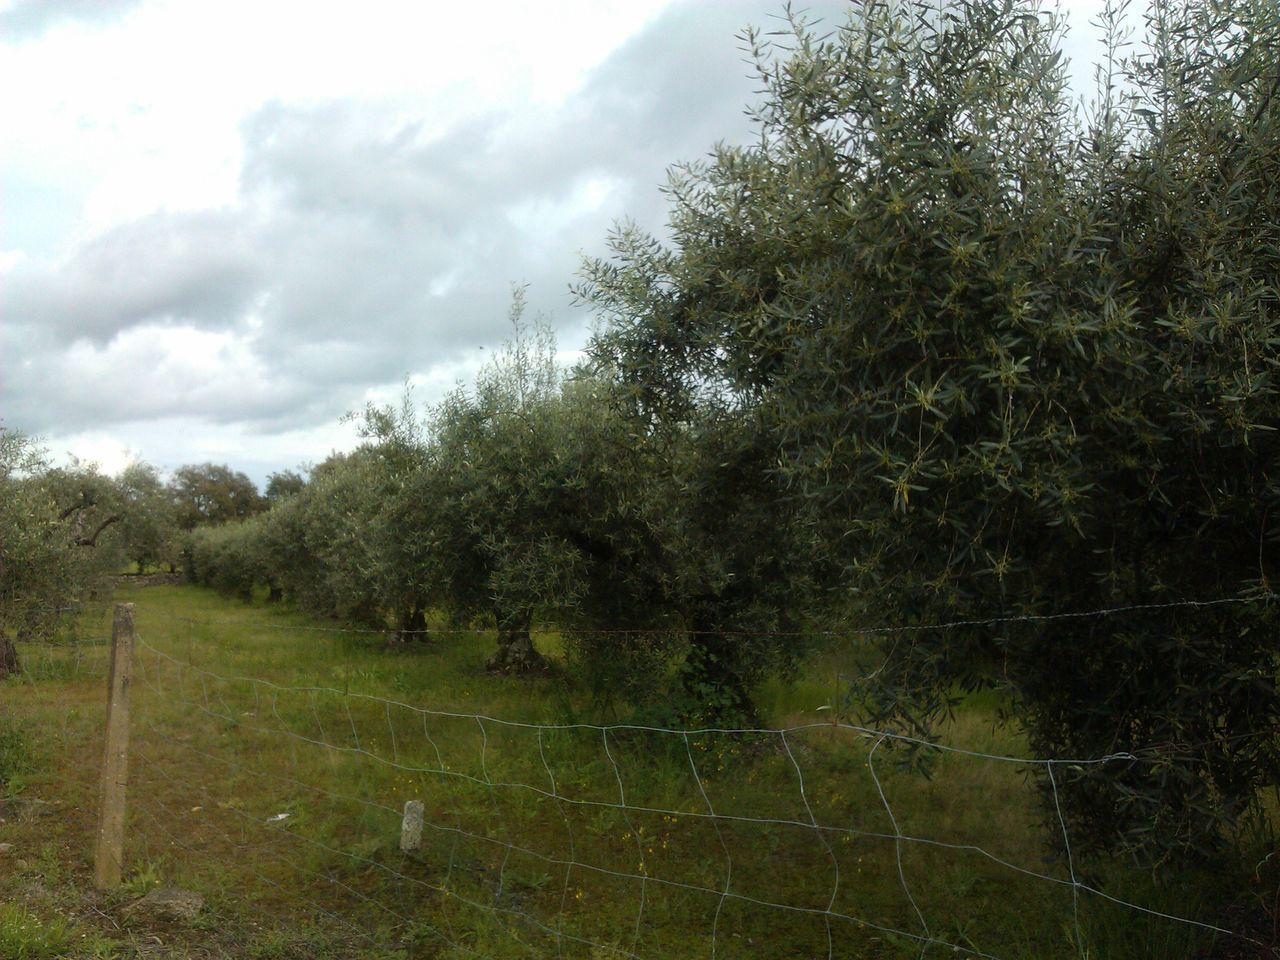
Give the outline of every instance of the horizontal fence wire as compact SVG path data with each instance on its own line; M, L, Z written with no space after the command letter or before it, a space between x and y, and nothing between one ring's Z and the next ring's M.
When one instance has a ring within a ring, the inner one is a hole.
M92 636L82 637L70 636L54 640L19 638L13 641L21 671L13 675L16 680L31 683L50 680L70 681L100 680L106 676L109 664L110 636Z
M499 926L518 942L541 937L529 954L635 957L671 955L661 932L675 914L703 938L706 956L750 956L759 944L738 942L755 928L807 938L812 955L858 956L870 937L956 956L1007 957L949 932L956 926L931 907L932 886L920 879L939 857L975 858L1002 876L1060 892L1082 956L1081 914L1096 901L1144 917L1258 945L1257 941L1205 920L1170 913L1089 883L1077 871L1054 768L1158 761L1144 751L1049 759L940 743L836 719L774 727L677 727L628 723L541 723L431 706L319 684L295 684L209 667L218 652L199 645L200 664L192 660L193 638L163 628L237 627L243 622L147 616L136 644L137 686L151 709L141 711L141 768L165 797L186 786L201 814L235 821L212 828L212 841L250 853L265 844L280 876L257 871L252 879L360 940L374 923L386 942L436 942L461 955L484 955L468 944L477 923ZM906 826L879 752L897 745L933 752L953 765L984 764L1037 775L1048 785L1063 853L1051 870L976 840L937 836ZM727 745L775 760L787 776L765 810L737 810L713 757ZM821 760L840 750L858 758L875 802L853 812L820 802ZM149 848L162 841L195 864L211 853L178 824L192 815L151 801L145 789L139 802ZM405 800L427 801L427 856L399 851L396 846ZM637 783L658 757L685 770L659 801ZM860 909L864 858L898 893ZM1243 597L1067 614L1061 618L1252 602L1268 598ZM204 723L222 728L215 749L190 742L175 730ZM655 863L655 839L665 848L682 843L692 854ZM253 761L259 749L289 754L288 768ZM253 809L253 798L288 797L290 810ZM583 898L613 905L609 922L582 909ZM786 896L765 894L769 874L787 874ZM316 808L345 824L311 833ZM172 770L194 768L202 774L189 784ZM1028 617L937 625L957 628ZM787 855L761 855L773 843Z
M1208 599L1184 599L1040 614L1021 614L904 625L889 625L881 623L854 623L795 630L694 630L678 625L662 628L633 628L615 629L586 626L563 628L563 632L589 634L595 636L709 636L844 639L901 635L1018 624L1035 624L1099 618L1138 613L1267 603L1276 599L1278 594L1268 591ZM326 626L307 624L255 623L255 629L334 634L384 636L389 635L451 638L492 634L495 628L486 626L434 627L419 629L379 628L354 625ZM155 616L177 622L205 626L244 626L243 620L197 618L157 612Z
M402 771L458 779L483 790L525 790L559 803L631 813L654 814L671 818L703 819L713 824L720 820L744 822L758 825L817 828L803 821L718 815L707 798L688 737L711 731L660 731L679 736L701 795L707 803L707 811L670 807L658 808L628 803L621 774L607 740L611 731L656 731L660 728L621 726L511 724L522 729L546 732L580 729L601 733L601 745L619 789L618 801L578 798L556 790L554 778L539 740L539 756L553 789L548 790L535 784L494 779L486 773L480 777L446 768L441 760L438 766L406 764L359 747L359 733L350 714L346 714L356 746L305 736L283 726L275 729L249 724L249 729L259 733L279 732L312 746L357 755L367 760ZM564 870L628 881L642 886L653 884L722 900L735 900L758 907L815 915L916 940L924 939L917 934L888 927L863 917L761 899L713 886L698 885L634 870L621 870L574 858L548 854L513 841L441 823L430 822L425 825L432 831L493 847L506 858L515 853ZM217 756L201 752L202 759L212 761L252 777L302 788L331 800L354 802L399 820L399 811L385 804L344 795ZM450 891L453 898L477 910L507 913L560 941L569 941L587 946L618 950L616 946L574 935L521 912L482 903ZM177 701L214 719L244 723L231 713L225 699L219 693L210 694L206 680L219 681L229 679L195 668L202 675L201 689L205 697L200 701L181 699ZM441 718L475 720L482 737L480 763L483 771L488 737L484 724L503 725L503 721L484 716L434 712L379 698L363 698ZM276 695L292 693L348 695L336 690L298 687L290 688L270 684L275 695L270 702L270 714L282 723ZM413 882L401 872L331 848L325 848L336 855L344 855L387 872L394 879ZM139 647L175 666L180 663L140 640ZM943 940L931 941L958 951L984 956ZM153 670L139 674L142 684L154 687ZM891 840L890 835L864 832L860 836ZM418 885L446 893L444 889L417 881ZM390 740L395 740L394 726L389 727ZM624 956L641 956L629 949ZM172 688L163 693L172 700ZM747 734L758 731L732 731ZM430 741L429 730L423 736Z

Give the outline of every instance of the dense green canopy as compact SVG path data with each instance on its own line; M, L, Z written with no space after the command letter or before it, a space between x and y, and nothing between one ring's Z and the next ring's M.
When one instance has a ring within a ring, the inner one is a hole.
M1104 64L1099 101L1081 122L1066 89L1058 22L1033 4L971 0L943 10L867 5L825 39L799 23L785 41L755 42L762 84L758 142L673 172L669 242L624 227L612 239L612 256L589 262L580 294L610 320L592 354L631 388L638 408L653 418L682 420L709 397L742 413L745 444L766 443L775 456L745 487L778 483L812 509L826 554L878 618L897 623L933 623L1266 594L1277 567L1277 335L1280 330L1280 115L1277 8L1271 3L1160 3L1149 16L1146 51ZM1275 683L1275 614L1261 604L1147 611L1139 616L922 632L889 648L886 666L863 692L874 720L923 725L944 711L957 686L999 685L1045 757L1135 752L1138 762L1071 772L1070 808L1101 842L1203 848L1276 777L1280 706Z

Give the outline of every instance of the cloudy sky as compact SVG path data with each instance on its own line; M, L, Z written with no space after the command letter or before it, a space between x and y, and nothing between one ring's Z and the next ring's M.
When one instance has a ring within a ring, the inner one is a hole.
M481 7L405 0L218 0L0 0L0 318L0 423L42 437L51 452L97 460L110 471L136 456L167 470L190 462L226 462L261 481L271 471L315 461L354 442L343 412L396 396L406 376L428 402L470 375L506 334L511 285L528 284L531 309L551 319L566 353L583 345L591 318L571 303L568 287L582 253L601 253L610 225L625 216L659 230L665 215L659 188L671 163L703 156L717 140L745 140L753 85L736 36L747 23L774 29L781 0L492 0ZM1080 0L1068 7L1076 28L1068 47L1081 65L1094 55L1086 24L1097 2ZM811 0L809 16L839 23L849 6L840 0Z

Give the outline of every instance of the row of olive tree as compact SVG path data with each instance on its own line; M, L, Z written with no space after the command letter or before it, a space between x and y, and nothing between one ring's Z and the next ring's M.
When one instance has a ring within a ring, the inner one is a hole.
M127 558L141 573L153 568L174 572L184 556L190 564L191 532L197 528L214 529L259 515L271 505L294 495L305 486L305 478L297 471L287 470L271 474L263 494L246 474L219 463L188 464L178 468L166 482L152 465L137 461L127 466L115 480Z
M14 638L50 637L58 626L68 624L65 614L79 602L108 595L111 577L133 565L140 571L153 568L174 570L184 549L184 531L254 514L302 486L302 477L289 471L273 475L264 498L246 475L216 464L184 465L166 482L151 464L132 462L116 477L105 476L95 464L73 460L66 466L54 466L36 440L0 426L0 677L21 670Z
M488 665L498 672L530 672L546 666L529 633L536 619L552 619L567 635L577 664L602 698L654 699L659 693L680 714L743 718L754 711L750 687L765 674L793 661L801 646L791 634L802 609L794 593L805 553L792 542L804 533L764 490L744 502L735 483L747 455L728 440L740 432L733 410L708 406L679 426L645 424L631 416L611 376L566 373L558 364L549 330L524 326L520 293L512 313L517 335L478 376L472 389L457 391L423 417L407 399L399 408L368 408L359 416L368 442L317 467L303 490L243 524L197 530L191 540L191 573L197 581L246 598L258 583L314 612L393 632L404 641L425 634L428 614L464 624L484 622L497 629L497 648Z
M500 631L495 669L536 668L528 624L549 615L569 632L578 661L609 690L675 668L681 704L707 715L750 714L752 683L794 660L796 627L859 603L889 622L923 628L886 644L884 664L852 698L871 720L928 735L962 689L997 688L1042 757L1130 756L1128 761L1059 767L1054 785L1080 842L1180 856L1211 851L1256 808L1260 789L1280 780L1275 606L1267 600L1276 566L1280 400L1275 384L1280 338L1280 72L1280 15L1267 1L1161 2L1149 17L1148 51L1120 59L1120 16L1111 11L1098 100L1082 121L1067 90L1060 21L1030 2L963 0L941 9L896 4L861 7L835 32L821 35L797 19L784 47L755 42L761 85L757 142L674 172L668 240L621 228L609 258L588 262L579 294L602 318L588 370L565 378L549 343L522 335L475 383L420 420L412 408L365 411L366 446L322 465L304 491L256 520L239 562L305 606L414 635L434 610L464 621L486 616ZM1259 600L1189 611L1180 602L1250 596ZM1137 606L1136 617L1080 617L1086 611Z

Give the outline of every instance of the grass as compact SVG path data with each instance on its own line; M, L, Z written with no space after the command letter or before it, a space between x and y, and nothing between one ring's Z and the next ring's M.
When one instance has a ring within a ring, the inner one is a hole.
M0 904L0 955L10 960L40 960L65 956L75 937L64 920L43 921L23 908L12 904Z
M35 761L30 744L30 734L25 724L11 717L0 716L0 798L9 799L16 798L24 789L27 775L35 769Z
M118 905L162 883L198 890L209 904L201 922L162 933L189 957L708 957L759 957L918 958L924 933L951 946L927 945L924 957L971 951L1001 957L1191 957L1208 945L1199 931L1072 891L1068 864L1053 850L1027 766L955 753L942 754L928 779L900 769L889 747L830 723L839 674L857 666L841 651L816 656L795 681L766 686L760 704L771 726L793 728L788 734L702 734L564 725L591 715L587 699L562 672L524 681L489 676L481 669L492 639L465 632L394 651L378 636L335 630L282 608L235 603L187 586L130 586L120 598L136 602L139 643L134 678L126 885L105 899L86 893L96 766L100 757L105 660L74 649L44 648L34 680L10 682L0 690L12 710L3 729L21 730L26 804L6 815L22 866L0 874L0 899L14 902L51 943L62 929L96 931L91 954L64 937L61 957L126 956L150 933L119 920ZM1214 917L1212 882L1161 884L1117 864L1101 866L1108 893L1178 915ZM951 745L1000 756L1024 752L1019 737L996 725L990 699L964 704L945 736ZM408 799L424 803L427 825L420 851L399 851L400 813ZM538 644L555 658L557 638L547 634ZM85 637L102 630L106 619L82 627Z

